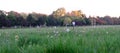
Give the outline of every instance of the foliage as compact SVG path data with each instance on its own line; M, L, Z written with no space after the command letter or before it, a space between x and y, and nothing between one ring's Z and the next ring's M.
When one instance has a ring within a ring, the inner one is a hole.
M64 21L64 25L70 25L72 21L69 17L65 17Z
M45 16L40 16L37 21L37 24L40 25L45 25L47 20L47 16L43 15Z
M36 22L32 15L33 14L29 14L26 20L28 24L28 26L35 26Z
M16 27L14 26L19 27L29 27L44 26L60 26L71 25L71 22L74 21L75 21L75 22L77 26L90 25L120 25L120 16L119 18L117 17L112 17L108 16L100 17L99 16L95 17L90 17L92 16L86 17L86 15L80 10L75 10L71 12L66 12L65 8L60 8L58 9L51 14L50 15L42 14L34 12L28 14L24 13L20 13L13 11L8 12L1 10L0 11L0 28L11 27Z

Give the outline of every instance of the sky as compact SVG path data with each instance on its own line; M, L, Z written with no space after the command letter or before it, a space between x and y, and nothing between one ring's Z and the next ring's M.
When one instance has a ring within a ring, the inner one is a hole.
M120 1L118 0L0 0L0 10L11 11L24 12L28 13L35 12L39 13L48 14L48 15L51 14L51 13L59 8L63 7L65 8L67 12L71 12L73 10L82 10L83 13L87 15L85 16L90 16L88 15L95 16L106 16L104 15L116 16L116 17L120 16Z

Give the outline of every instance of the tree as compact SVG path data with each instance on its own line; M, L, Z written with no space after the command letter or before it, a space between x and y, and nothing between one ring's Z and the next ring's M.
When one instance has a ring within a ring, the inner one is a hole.
M7 27L11 25L7 23L9 23L9 22L6 16L7 14L7 12L2 10L0 10L0 27Z
M66 12L65 8L58 8L57 10L52 13L52 15L55 17L53 18L58 18L62 16L65 16Z
M9 11L11 12L8 12L7 18L8 20L9 26L14 26L18 25L18 22L20 21L16 20L20 18L17 18L22 16L17 12L13 11Z
M0 16L0 27L5 26L3 27L7 26L8 22L7 24L7 20L6 15L1 13Z
M76 24L77 25L79 26L86 25L86 21L84 19L81 18L73 20Z
M49 26L61 26L62 24L62 20L61 22L60 18L54 18L54 16L53 15L49 15L46 21L48 27Z
M16 22L17 20L16 25L19 26L26 26L27 23L25 19L21 16L20 17L16 17Z
M84 18L85 22L85 25L91 25L91 22L88 18Z
M46 24L47 16L45 15L38 17L37 24L40 25L45 25Z
M9 26L15 26L17 22L16 19L15 15L9 14L8 14L7 18L9 23L7 23L11 25Z
M66 25L70 25L72 21L69 17L66 17L63 22L65 26Z
M112 25L113 23L113 21L111 17L109 16L104 16L104 18L103 18L107 23L108 25Z
M33 17L32 14L29 14L27 17L26 22L27 20L28 26L35 26L36 25L36 21Z
M27 18L28 14L24 13L20 13L20 14L25 20Z
M99 25L105 25L106 24L106 20L105 22L102 18L96 18L96 24Z

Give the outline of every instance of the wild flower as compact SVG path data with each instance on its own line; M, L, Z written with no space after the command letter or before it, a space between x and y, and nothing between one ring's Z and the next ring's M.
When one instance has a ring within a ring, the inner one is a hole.
M106 32L107 35L109 32Z
M60 33L57 31L55 31L54 34L56 36Z
M50 36L50 38L53 38L53 36Z
M53 32L55 33L59 33L55 28Z
M18 42L19 37L17 34L15 37L16 42L17 40Z
M69 32L71 30L68 28L67 27L66 32Z

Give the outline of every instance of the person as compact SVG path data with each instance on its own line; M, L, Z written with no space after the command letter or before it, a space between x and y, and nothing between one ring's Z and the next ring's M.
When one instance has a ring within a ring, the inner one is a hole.
M73 27L74 30L75 23L74 20L72 23Z

